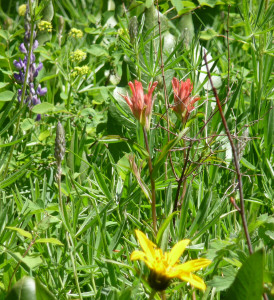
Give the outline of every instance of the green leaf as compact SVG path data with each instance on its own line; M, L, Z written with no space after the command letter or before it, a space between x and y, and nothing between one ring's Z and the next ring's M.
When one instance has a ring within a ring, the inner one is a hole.
M1 92L0 95L0 101L11 101L14 95L14 92L8 91L3 91L5 92Z
M42 284L38 278L38 277L35 278L36 288L36 299L39 300L54 300L56 299L52 293L48 290L46 286Z
M37 105L32 108L32 112L36 113L37 114L44 114L49 112L53 112L55 107L54 106L53 104L47 102L43 102L43 103Z
M240 163L246 167L247 168L253 171L256 170L256 167L249 162L244 158L242 156Z
M156 162L153 168L152 176L155 178L155 175L156 177L158 171L161 166L165 161L167 155L170 150L180 141L183 136L189 129L187 128L182 131L181 131L177 137L178 138L176 138L172 140L162 148L161 153Z
M259 250L248 258L247 259L239 270L233 283L227 292L225 300L231 300L229 299L238 300L261 300L263 292L263 250Z
M24 277L17 282L15 283L10 292L6 298L6 300L37 300L36 295L36 291L35 282L33 278L28 277Z
M217 0L198 0L199 4L202 6L208 6L213 8L217 3L217 2L221 2Z
M163 234L169 224L175 215L179 213L180 212L176 211L174 212L168 216L159 229L159 230L156 237L156 243L159 244L161 240Z
M38 138L41 142L42 141L46 139L46 138L50 136L50 131L48 130L46 130L41 133L40 134Z
M33 160L31 160L20 169L12 175L7 178L8 179L3 180L0 184L0 189L2 189L10 185L14 182L21 177L22 177L29 165L31 165L32 161Z
M95 57L104 56L108 56L108 53L105 48L99 45L90 45L88 49L86 51L90 53L92 55L97 56Z
M109 190L104 178L101 172L95 164L93 167L94 172L97 182L101 189L103 193L104 193L108 200L112 200L114 198Z
M54 238L41 238L39 239L38 239L34 242L37 243L47 243L59 245L63 246L63 242L62 244L58 239Z
M30 239L32 239L32 234L20 228L12 227L8 226L5 228L16 231L21 235Z
M26 131L30 129L34 126L35 122L34 120L30 118L26 118L26 120L25 118L21 124L21 129L24 131Z
M7 86L8 85L10 84L7 82L0 82L0 89L1 89Z

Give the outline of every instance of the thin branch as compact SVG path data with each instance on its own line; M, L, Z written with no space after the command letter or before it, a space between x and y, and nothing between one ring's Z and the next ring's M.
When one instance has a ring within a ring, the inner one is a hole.
M209 79L219 110L225 130L231 146L234 162L237 174L240 198L240 207L241 211L240 214L242 219L243 225L244 230L248 246L249 252L251 255L253 252L251 242L246 219L244 204L243 188L242 183L242 176L240 171L240 167L239 163L235 146L233 142L232 137L225 118L220 101L218 95L217 91L213 84L212 79L208 65L206 56L206 52L205 51L204 57L205 65L206 63L207 72Z

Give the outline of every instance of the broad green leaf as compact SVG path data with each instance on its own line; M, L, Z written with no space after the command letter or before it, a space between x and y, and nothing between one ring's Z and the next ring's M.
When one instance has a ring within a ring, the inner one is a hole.
M11 290L6 298L6 300L37 300L36 295L35 279L28 277L24 277L14 284Z
M92 44L94 45L90 45L88 49L86 51L90 53L90 54L98 57L101 56L108 56L108 53L105 48L99 45Z
M56 300L56 299L52 293L48 290L46 286L42 284L38 278L38 277L35 278L36 288L36 299L39 300Z
M34 126L35 122L34 120L30 118L26 118L26 120L25 118L21 124L21 129L24 131L26 131L30 129Z
M63 242L62 244L58 239L54 238L41 238L39 239L38 239L34 242L37 243L47 243L59 245L63 246Z
M27 231L24 230L20 228L12 227L8 226L5 228L16 231L21 235L30 239L32 239L32 234Z
M5 92L1 92L0 95L0 102L3 101L11 101L14 95L14 92L8 91L3 91Z
M48 130L44 130L46 131L41 132L38 138L41 142L42 141L46 139L46 138L50 136L50 131Z
M263 250L259 250L253 254L249 257L247 259L239 270L233 283L227 292L225 300L232 300L230 299L237 300L261 300L263 292Z
M0 89L1 89L7 86L8 85L10 84L7 82L0 82Z
M53 104L47 102L43 102L43 103L37 105L32 108L32 112L36 113L37 114L44 114L49 112L53 112L55 107L54 106Z

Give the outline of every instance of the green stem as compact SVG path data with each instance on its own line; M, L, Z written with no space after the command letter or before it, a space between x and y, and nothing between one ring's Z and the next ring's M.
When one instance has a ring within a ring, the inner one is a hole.
M27 65L25 73L25 80L24 80L22 92L20 105L19 106L19 110L21 111L23 107L24 103L24 101L27 85L27 81L29 70L31 58L31 54L33 45L34 29L34 17L32 11L32 1L30 0L28 2L29 7L29 11L31 19L31 24L30 33L31 33L30 37L30 41L28 50ZM11 159L12 158L14 149L16 144L14 144L11 149L9 157L7 163L4 173L4 176L2 177L6 177ZM16 124L14 135L14 136L18 133L20 124L20 120L21 116L20 113Z
M156 293L155 289L154 291L153 289L150 295L149 300L155 299L154 298L154 297Z
M146 147L147 151L149 155L148 160L149 171L150 175L151 187L152 200L151 205L152 210L153 228L156 236L157 232L157 227L156 208L156 197L155 186L155 182L152 175L153 170L151 157L148 143L148 139L146 130L143 126L143 130Z

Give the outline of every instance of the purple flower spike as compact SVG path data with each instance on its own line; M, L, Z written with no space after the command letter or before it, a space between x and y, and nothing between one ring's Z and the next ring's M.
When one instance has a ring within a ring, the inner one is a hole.
M18 61L14 60L13 63L15 67L19 70L23 68L24 68L24 63L21 59L20 57Z
M34 95L32 99L32 105L34 106L41 103L40 99L35 95Z
M38 114L36 118L36 121L40 121L41 119L41 114Z
M41 85L39 83L37 90L37 94L40 96L44 96L47 92L47 88L46 87L42 88L41 89Z
M33 44L33 50L35 50L39 45L39 44L38 40L35 40Z
M43 63L39 62L39 64L35 71L33 76L36 77L37 77L39 72L43 67Z
M21 43L19 47L20 52L27 54L27 51L25 46L24 43Z
M32 83L29 84L31 94L35 95L35 93L34 84Z
M19 82L23 83L24 81L24 76L21 70L20 69L19 74L14 73L14 78Z

